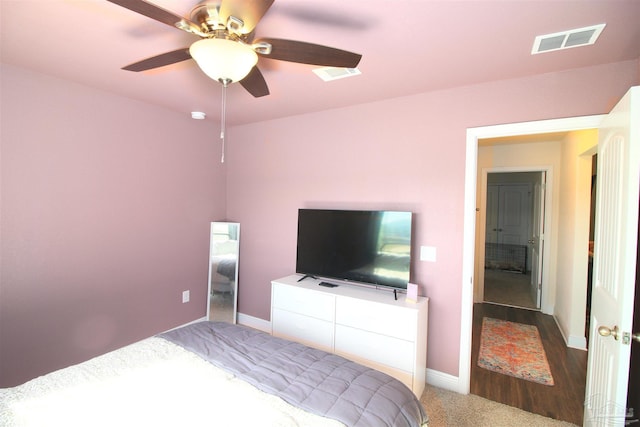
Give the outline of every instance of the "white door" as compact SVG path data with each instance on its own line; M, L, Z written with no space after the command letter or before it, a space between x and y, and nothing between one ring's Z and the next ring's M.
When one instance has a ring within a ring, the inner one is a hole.
M585 401L584 426L623 426L625 422L628 372L630 359L630 337L632 325L636 269L640 168L640 87L633 87L604 119L599 131L594 266L590 340Z
M530 184L506 184L493 184L487 186L486 210L485 245L485 268L500 269L525 272L527 259L526 247L529 239L531 211L531 189Z
M530 184L495 184L497 185L487 185L485 243L492 243L522 245L526 245L529 233L530 209Z
M544 245L544 225L546 177L546 170L540 173L540 179L534 184L533 199L532 237L529 241L532 252L531 279L531 283L530 292L537 308L540 308L541 304L542 273L543 265L542 265Z
M530 188L528 184L519 184L515 185L501 185L499 196L499 209L498 228L499 232L498 243L505 244L522 245L526 246L529 232L529 221L531 216L530 209Z

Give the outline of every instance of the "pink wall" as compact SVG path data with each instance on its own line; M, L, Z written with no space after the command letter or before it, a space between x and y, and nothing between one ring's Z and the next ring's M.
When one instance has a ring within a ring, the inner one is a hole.
M200 122L167 110L13 67L2 66L1 190L0 387L15 385L33 377L92 357L205 315L210 221L225 217L225 169L219 164L217 145L200 137L211 128L212 122ZM191 303L181 304L181 292L191 289Z
M228 217L243 224L242 233L239 293L239 312L264 319L270 318L270 280L295 272L297 208L307 207L395 209L410 210L415 213L414 260L412 280L421 285L421 293L430 297L428 368L454 375L458 375L461 306L463 218L466 128L478 126L606 113L630 87L639 83L637 60L559 73L459 88L237 127L229 133L228 156ZM436 246L437 263L417 262L417 248L422 245Z
M226 167L219 165L218 145L200 137L213 126L164 109L9 66L2 66L0 165L1 180L0 215L0 387L9 386L203 316L205 312L209 221L225 218L242 223L239 312L269 320L270 280L293 272L295 265L296 211L301 207L408 209L415 212L415 244L437 246L437 263L415 262L412 279L422 285L422 293L431 297L428 367L456 376L458 370L465 136L467 127L607 112L631 85L639 83L637 61L522 79L490 83L238 127L229 130ZM191 303L182 305L179 298L183 289L191 289Z

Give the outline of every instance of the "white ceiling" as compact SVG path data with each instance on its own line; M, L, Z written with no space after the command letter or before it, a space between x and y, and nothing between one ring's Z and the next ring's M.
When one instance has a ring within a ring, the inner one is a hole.
M269 86L271 95L254 99L238 84L231 85L228 95L227 122L231 125L248 123L454 87L640 58L640 1L636 0L437 1L431 0L277 0L257 27L256 36L286 38L331 46L362 54L361 75L325 83L311 72L312 66L260 59L259 66ZM198 38L103 0L0 0L0 61L166 107L187 114L195 110L205 111L211 120L219 120L222 85L207 78L192 60L142 73L123 71L121 67L145 58L189 45ZM530 55L535 36L588 26L606 22L606 27L595 45L536 55ZM186 17L197 0L152 0L157 5Z

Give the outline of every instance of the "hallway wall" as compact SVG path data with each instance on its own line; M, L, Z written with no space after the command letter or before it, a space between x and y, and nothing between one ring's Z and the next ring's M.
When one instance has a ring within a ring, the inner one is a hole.
M597 152L598 134L597 129L570 132L561 144L561 149L563 173L560 182L560 195L558 241L558 258L556 305L554 314L567 343L570 347L586 349L585 319L588 278L588 254L592 161L592 155Z

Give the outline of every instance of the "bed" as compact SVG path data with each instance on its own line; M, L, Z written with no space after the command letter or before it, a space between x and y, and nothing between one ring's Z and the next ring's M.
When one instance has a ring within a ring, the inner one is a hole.
M82 363L39 377L19 386L0 390L0 426L38 426L53 425L76 426L206 426L316 426L320 427L357 426L428 426L428 418L422 405L406 386L388 375L332 354L279 338L244 326L208 321L193 324L149 338Z

